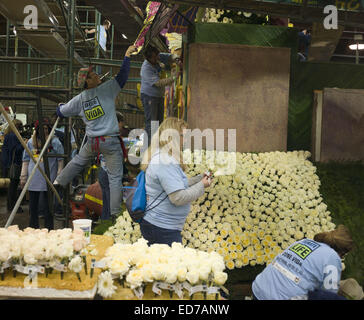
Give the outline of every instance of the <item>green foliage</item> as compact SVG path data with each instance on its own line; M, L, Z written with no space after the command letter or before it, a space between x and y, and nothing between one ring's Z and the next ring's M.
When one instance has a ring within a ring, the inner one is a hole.
M113 224L114 223L110 220L101 220L100 224L96 226L92 233L98 235L103 235Z
M335 224L344 224L350 231L355 244L355 249L345 257L346 268L342 275L342 279L353 278L357 280L364 287L364 240L363 236L364 230L364 165L359 162L350 162L348 163L329 163L325 164L319 163L315 164L317 168L317 173L321 182L321 186L320 191L324 200L327 205Z
M100 220L100 222L95 228L92 232L93 234L102 235L112 226L117 222L115 221L114 222L111 220ZM117 216L115 220L123 213L126 209L125 203L122 203L120 212Z

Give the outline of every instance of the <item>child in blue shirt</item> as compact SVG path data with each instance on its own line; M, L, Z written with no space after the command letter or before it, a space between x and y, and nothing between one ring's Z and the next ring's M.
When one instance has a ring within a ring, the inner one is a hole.
M48 200L47 185L45 179L37 169L28 187L29 193L29 204L30 218L29 227L35 228L39 228L39 196L43 195L46 203L44 206L44 214L45 222L44 227L50 230L54 228L53 217L49 211ZM34 133L31 139L27 142L27 146L33 154L34 158L37 160L43 147L40 140L39 125L37 121ZM20 182L22 188L25 184L35 165L35 164L26 151L24 151L23 156L22 173L21 171ZM63 169L63 158L49 157L48 162L50 174L50 180L53 181L58 173ZM47 154L64 154L63 146L57 137L53 137L48 147ZM51 130L51 126L45 121L44 129L45 139L47 139ZM44 172L44 163L42 159L39 165Z

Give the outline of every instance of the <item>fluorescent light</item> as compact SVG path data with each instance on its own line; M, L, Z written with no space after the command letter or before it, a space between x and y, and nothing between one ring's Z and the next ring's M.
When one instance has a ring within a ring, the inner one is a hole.
M54 21L52 17L50 16L49 15L49 20L50 20L53 25L54 23Z
M17 33L15 26L13 28L13 32L16 37Z
M364 50L364 43L358 43L360 44L355 44L349 45L350 50Z
M122 34L122 36L124 39L128 39L126 35L124 34Z

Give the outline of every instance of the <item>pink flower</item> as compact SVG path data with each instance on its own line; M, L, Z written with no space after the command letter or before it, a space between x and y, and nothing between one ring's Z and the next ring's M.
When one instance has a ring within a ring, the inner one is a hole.
M84 231L81 229L75 229L73 232L73 236L74 240L76 238L83 238L84 236Z
M6 229L9 231L11 231L15 232L19 231L19 229L18 225L12 225L14 226L10 226Z
M84 245L83 241L81 240L83 239L76 239L78 240L74 240L73 243L73 247L75 251L79 251L83 249Z

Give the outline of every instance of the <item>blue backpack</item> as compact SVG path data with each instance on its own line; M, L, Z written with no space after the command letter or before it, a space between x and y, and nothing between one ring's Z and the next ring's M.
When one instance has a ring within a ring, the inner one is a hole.
M127 210L130 216L134 222L140 223L146 212L155 208L168 197L168 195L163 199L156 205L151 208L151 207L155 202L164 192L164 191L156 197L147 208L147 201L145 185L145 172L141 171L131 185L126 187L123 187L124 191L124 198Z

